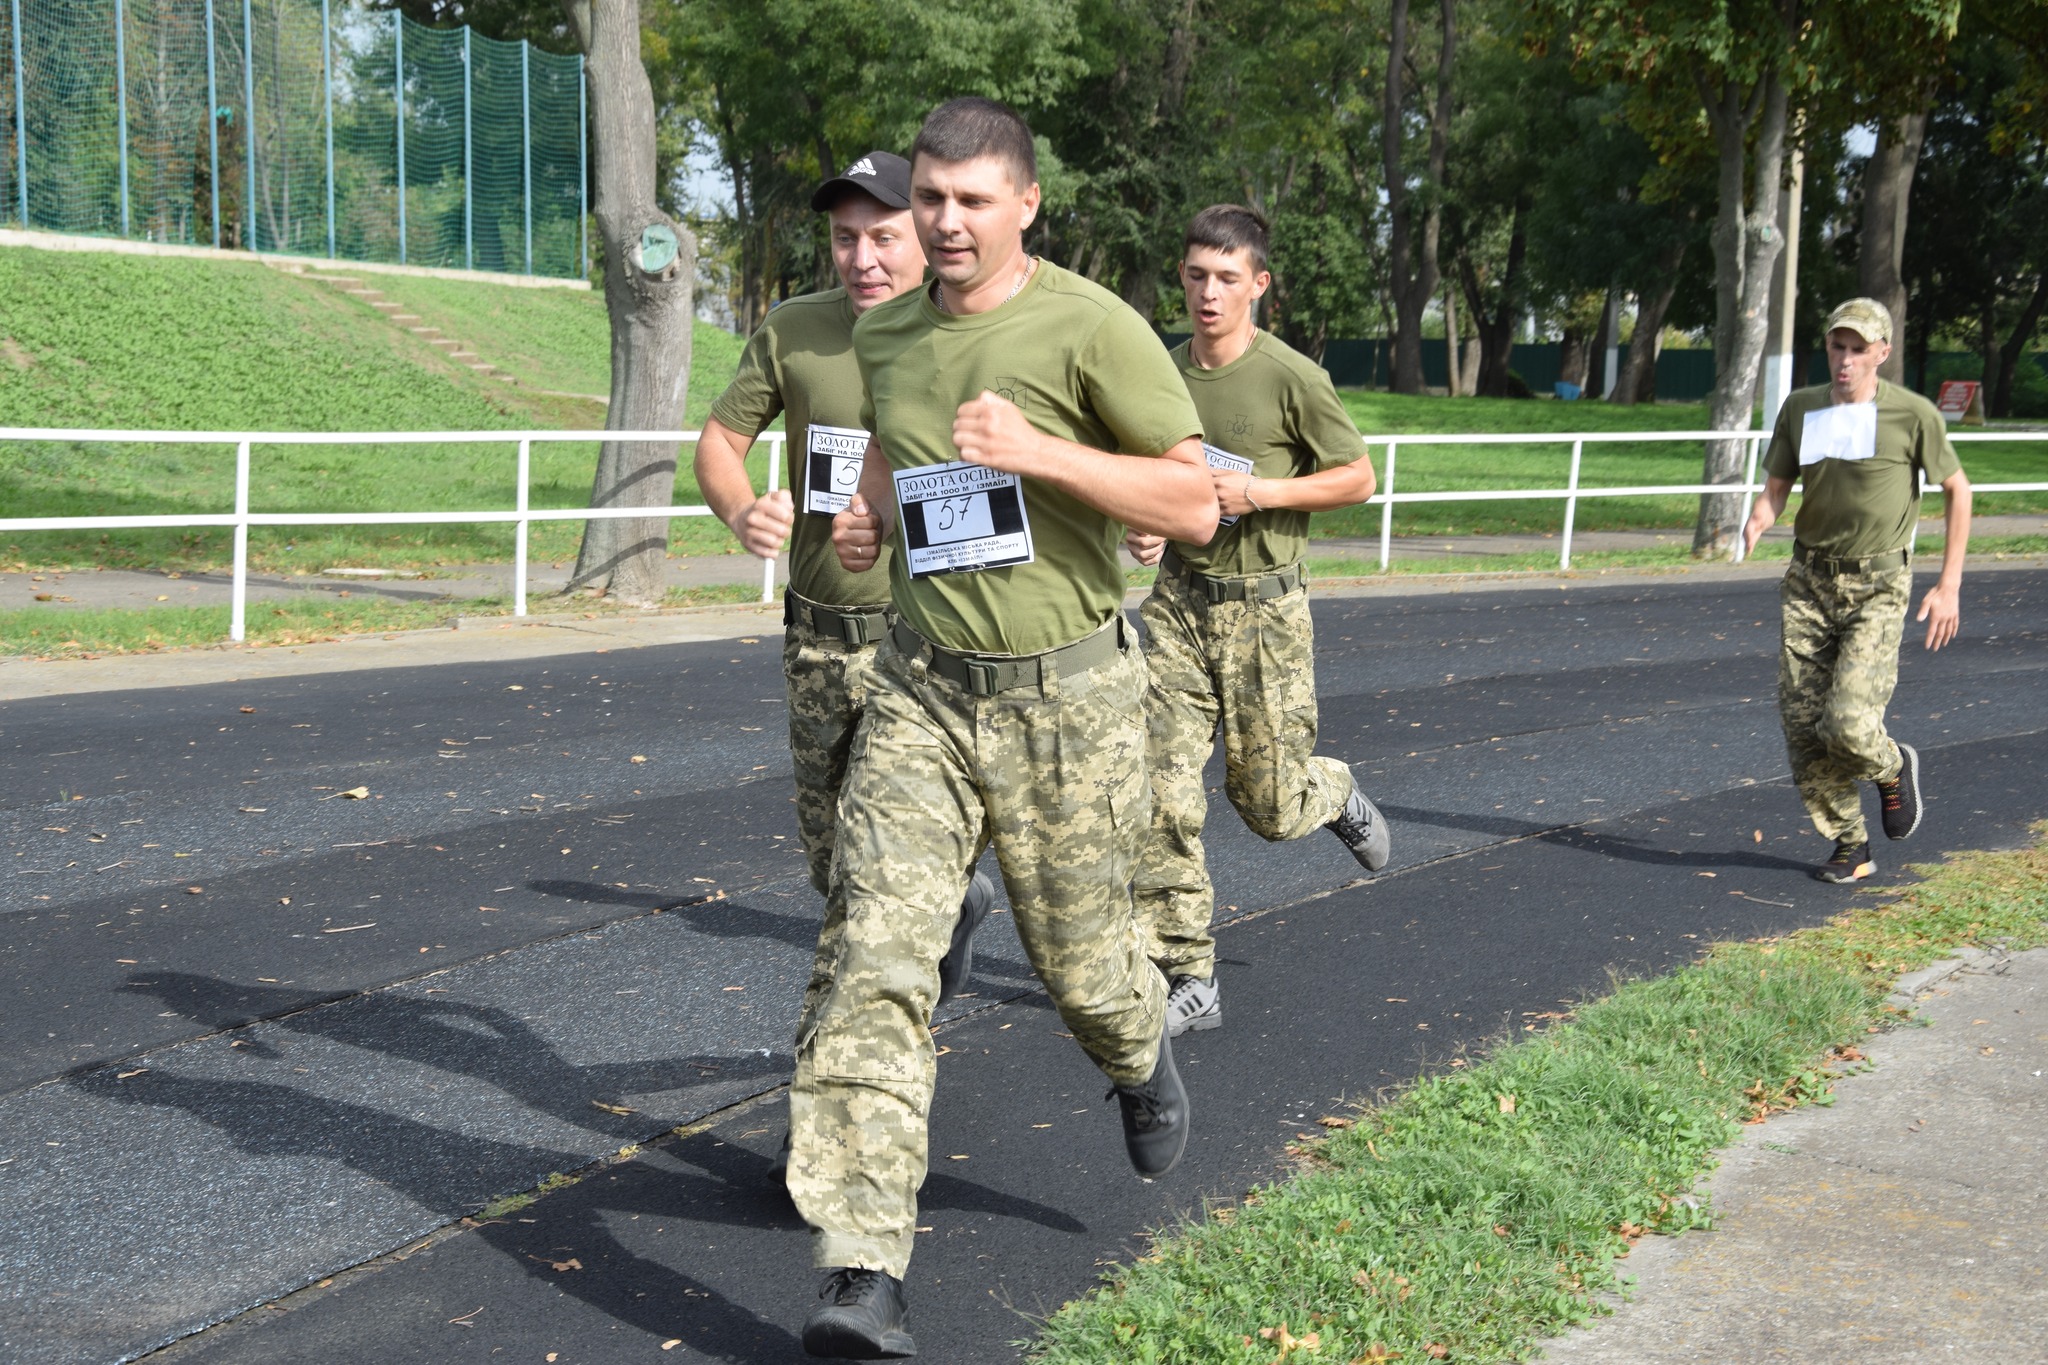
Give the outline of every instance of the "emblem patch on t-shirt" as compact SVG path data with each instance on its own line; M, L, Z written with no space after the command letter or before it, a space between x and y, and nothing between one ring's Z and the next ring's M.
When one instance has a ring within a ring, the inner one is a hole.
M1008 376L995 376L986 387L987 391L991 392L1020 407L1024 406L1029 392L1022 379Z
M1211 469L1241 474L1249 476L1253 468L1252 462L1204 441L1202 447L1206 462ZM1219 527L1234 525L1240 518L1236 515L1225 515L1218 518Z
M1831 404L1805 414L1798 459L1802 468L1827 459L1868 460L1876 454L1877 408L1873 401L1853 404Z
M908 570L913 578L1027 564L1035 559L1019 476L962 461L893 471Z
M807 429L807 459L804 511L832 516L847 506L858 487L865 450L870 434L862 430L811 424Z

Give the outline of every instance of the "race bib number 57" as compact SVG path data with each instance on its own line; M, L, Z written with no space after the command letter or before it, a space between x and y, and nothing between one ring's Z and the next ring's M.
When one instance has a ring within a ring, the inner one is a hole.
M858 487L865 449L869 439L867 431L812 424L806 430L807 461L804 508L806 512L833 515L847 506Z
M908 569L913 578L1027 564L1035 558L1019 476L972 464L957 462L893 472Z

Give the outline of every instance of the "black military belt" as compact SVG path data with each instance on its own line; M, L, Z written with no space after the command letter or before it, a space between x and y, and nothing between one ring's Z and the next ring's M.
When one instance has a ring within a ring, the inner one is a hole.
M815 603L801 597L790 590L785 590L784 626L800 624L813 633L826 638L836 637L852 648L878 642L894 618L893 608L887 603L853 607L836 607Z
M1864 574L1882 572L1907 566L1910 562L1910 550L1900 550L1878 555L1855 558L1831 557L1815 553L1802 543L1795 541L1792 554L1794 561L1807 566L1810 571L1822 576L1831 577L1847 574Z
M1163 553L1161 568L1182 579L1212 603L1239 601L1265 601L1281 597L1293 591L1303 583L1303 575L1299 564L1276 572L1239 578L1223 578L1204 574L1189 568L1169 545Z
M1045 679L1079 675L1111 660L1129 647L1129 632L1121 611L1112 622L1097 632L1071 644L1039 654L1024 656L990 656L960 653L932 644L901 619L892 626L892 637L899 649L914 657L927 657L929 670L979 696L991 696L1018 687L1040 685Z

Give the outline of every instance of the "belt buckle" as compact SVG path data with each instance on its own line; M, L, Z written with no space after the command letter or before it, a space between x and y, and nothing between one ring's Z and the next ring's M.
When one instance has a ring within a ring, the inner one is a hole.
M1233 601L1229 591L1231 584L1217 578L1204 575L1202 581L1206 598L1212 605Z
M997 692L1001 666L992 662L968 659L964 661L970 694L978 696L994 696Z
M850 647L861 647L879 636L869 634L871 619L867 614L841 613L838 616L839 631L843 643Z

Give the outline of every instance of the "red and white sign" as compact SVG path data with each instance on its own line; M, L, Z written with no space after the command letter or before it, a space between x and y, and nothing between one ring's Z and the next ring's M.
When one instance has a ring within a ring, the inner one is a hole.
M1942 382L1939 388L1936 405L1946 421L1950 423L1969 420L1973 409L1977 407L1980 385L1977 381L1948 380ZM1981 424L1981 410L1975 419Z

